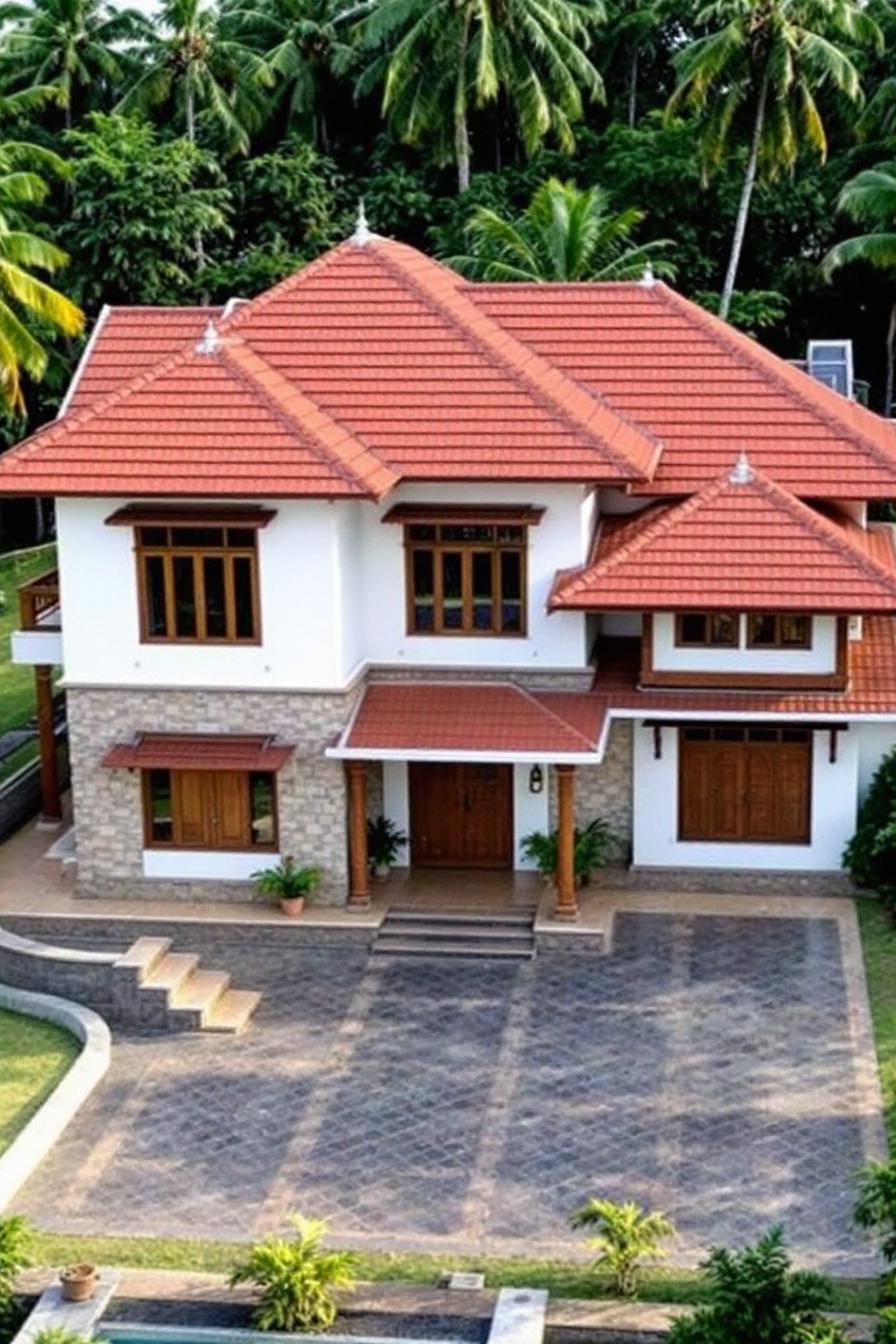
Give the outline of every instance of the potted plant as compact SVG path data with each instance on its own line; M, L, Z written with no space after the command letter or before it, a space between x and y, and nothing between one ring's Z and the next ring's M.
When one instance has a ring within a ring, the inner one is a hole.
M70 1302L83 1302L93 1297L96 1291L99 1275L96 1266L89 1263L77 1263L65 1267L59 1272L63 1299Z
M251 874L258 891L279 901L281 911L287 916L296 917L302 913L306 897L310 897L320 887L321 870L313 866L299 866L292 855L286 855L276 866Z
M613 836L606 822L600 818L595 818L583 828L576 827L574 834L574 867L576 886L586 886L594 871L604 865ZM533 861L542 877L547 881L554 880L557 864L557 832L554 830L547 834L536 831L524 837L520 843L523 856Z
M367 823L368 858L374 877L379 881L386 880L400 850L407 842L407 835L390 819L381 814Z

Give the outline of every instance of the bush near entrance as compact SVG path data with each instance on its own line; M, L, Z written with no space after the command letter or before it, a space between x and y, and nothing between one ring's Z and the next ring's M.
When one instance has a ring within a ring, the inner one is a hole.
M891 911L896 913L896 747L883 760L877 770L865 799L860 808L857 831L844 852L844 865L859 886L877 890L886 901Z

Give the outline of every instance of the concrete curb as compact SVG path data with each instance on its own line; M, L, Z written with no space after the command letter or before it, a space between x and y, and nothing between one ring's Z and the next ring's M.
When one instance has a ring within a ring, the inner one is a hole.
M52 1022L66 1029L82 1043L82 1049L64 1077L0 1157L0 1211L5 1209L45 1156L108 1069L111 1055L111 1038L108 1026L98 1014L87 1008L58 997L18 989L0 984L0 1007L28 1016Z

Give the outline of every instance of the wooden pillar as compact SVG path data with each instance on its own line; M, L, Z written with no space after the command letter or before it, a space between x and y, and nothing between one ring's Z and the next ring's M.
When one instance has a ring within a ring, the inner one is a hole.
M558 806L557 823L558 839L557 848L556 897L554 919L574 919L578 917L574 865L574 811L574 793L575 767L571 765L557 765L555 769L557 778L557 800Z
M52 676L52 665L35 665L35 688L40 759L41 822L58 824L62 818L54 719Z
M367 908L370 902L367 835L367 810L366 805L367 783L367 761L347 761L345 765L349 799L348 816L350 877L348 904L351 908L362 909Z

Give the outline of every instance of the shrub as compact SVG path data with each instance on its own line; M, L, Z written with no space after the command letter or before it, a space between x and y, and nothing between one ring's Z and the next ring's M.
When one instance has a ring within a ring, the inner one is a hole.
M597 1235L588 1239L587 1246L599 1253L594 1267L609 1271L615 1292L622 1297L636 1297L641 1264L646 1258L655 1259L667 1253L660 1245L660 1241L675 1235L674 1225L663 1213L646 1212L634 1202L618 1203L609 1200L592 1198L574 1214L571 1221L574 1228L596 1228Z
M606 862L607 853L613 841L613 835L607 823L601 818L595 818L584 828L574 828L574 869L576 882L580 885L586 884L594 871ZM547 834L536 831L524 837L520 843L523 856L535 862L542 876L551 877L556 873L558 841L557 830Z
M896 1159L891 1159L885 1163L870 1162L863 1169L859 1178L858 1195L854 1212L855 1223L873 1235L884 1258L890 1264L896 1263Z
M19 1275L29 1262L28 1252L30 1230L25 1219L18 1215L0 1216L0 1329L9 1329L17 1322L18 1310L15 1294L15 1285Z
M295 1214L290 1218L296 1233L291 1239L271 1238L253 1246L246 1260L234 1269L230 1278L231 1287L247 1282L257 1285L261 1290L253 1321L259 1329L289 1332L306 1329L326 1329L334 1322L337 1309L333 1294L335 1287L352 1287L353 1258L349 1253L325 1250L321 1244L325 1228L325 1222Z
M896 747L880 763L859 811L857 831L844 850L843 863L859 886L875 889L886 898L892 909L896 903Z
M388 867L393 864L400 850L407 842L407 835L390 819L381 814L374 819L368 820L367 829L368 856L371 865Z
M48 1326L37 1333L34 1337L32 1344L106 1344L105 1340L86 1336L61 1326Z
M668 1335L669 1344L816 1344L832 1337L823 1333L830 1326L819 1314L830 1300L830 1286L822 1276L806 1271L791 1271L781 1228L775 1227L754 1245L737 1252L717 1248L712 1251L703 1266L709 1281L709 1300L707 1305L674 1323Z
M873 1339L873 1344L896 1344L896 1307L886 1306L879 1309L878 1318Z
M293 856L287 855L275 866L253 873L252 877L259 892L275 899L290 899L312 895L320 885L321 873L317 867L297 865Z

